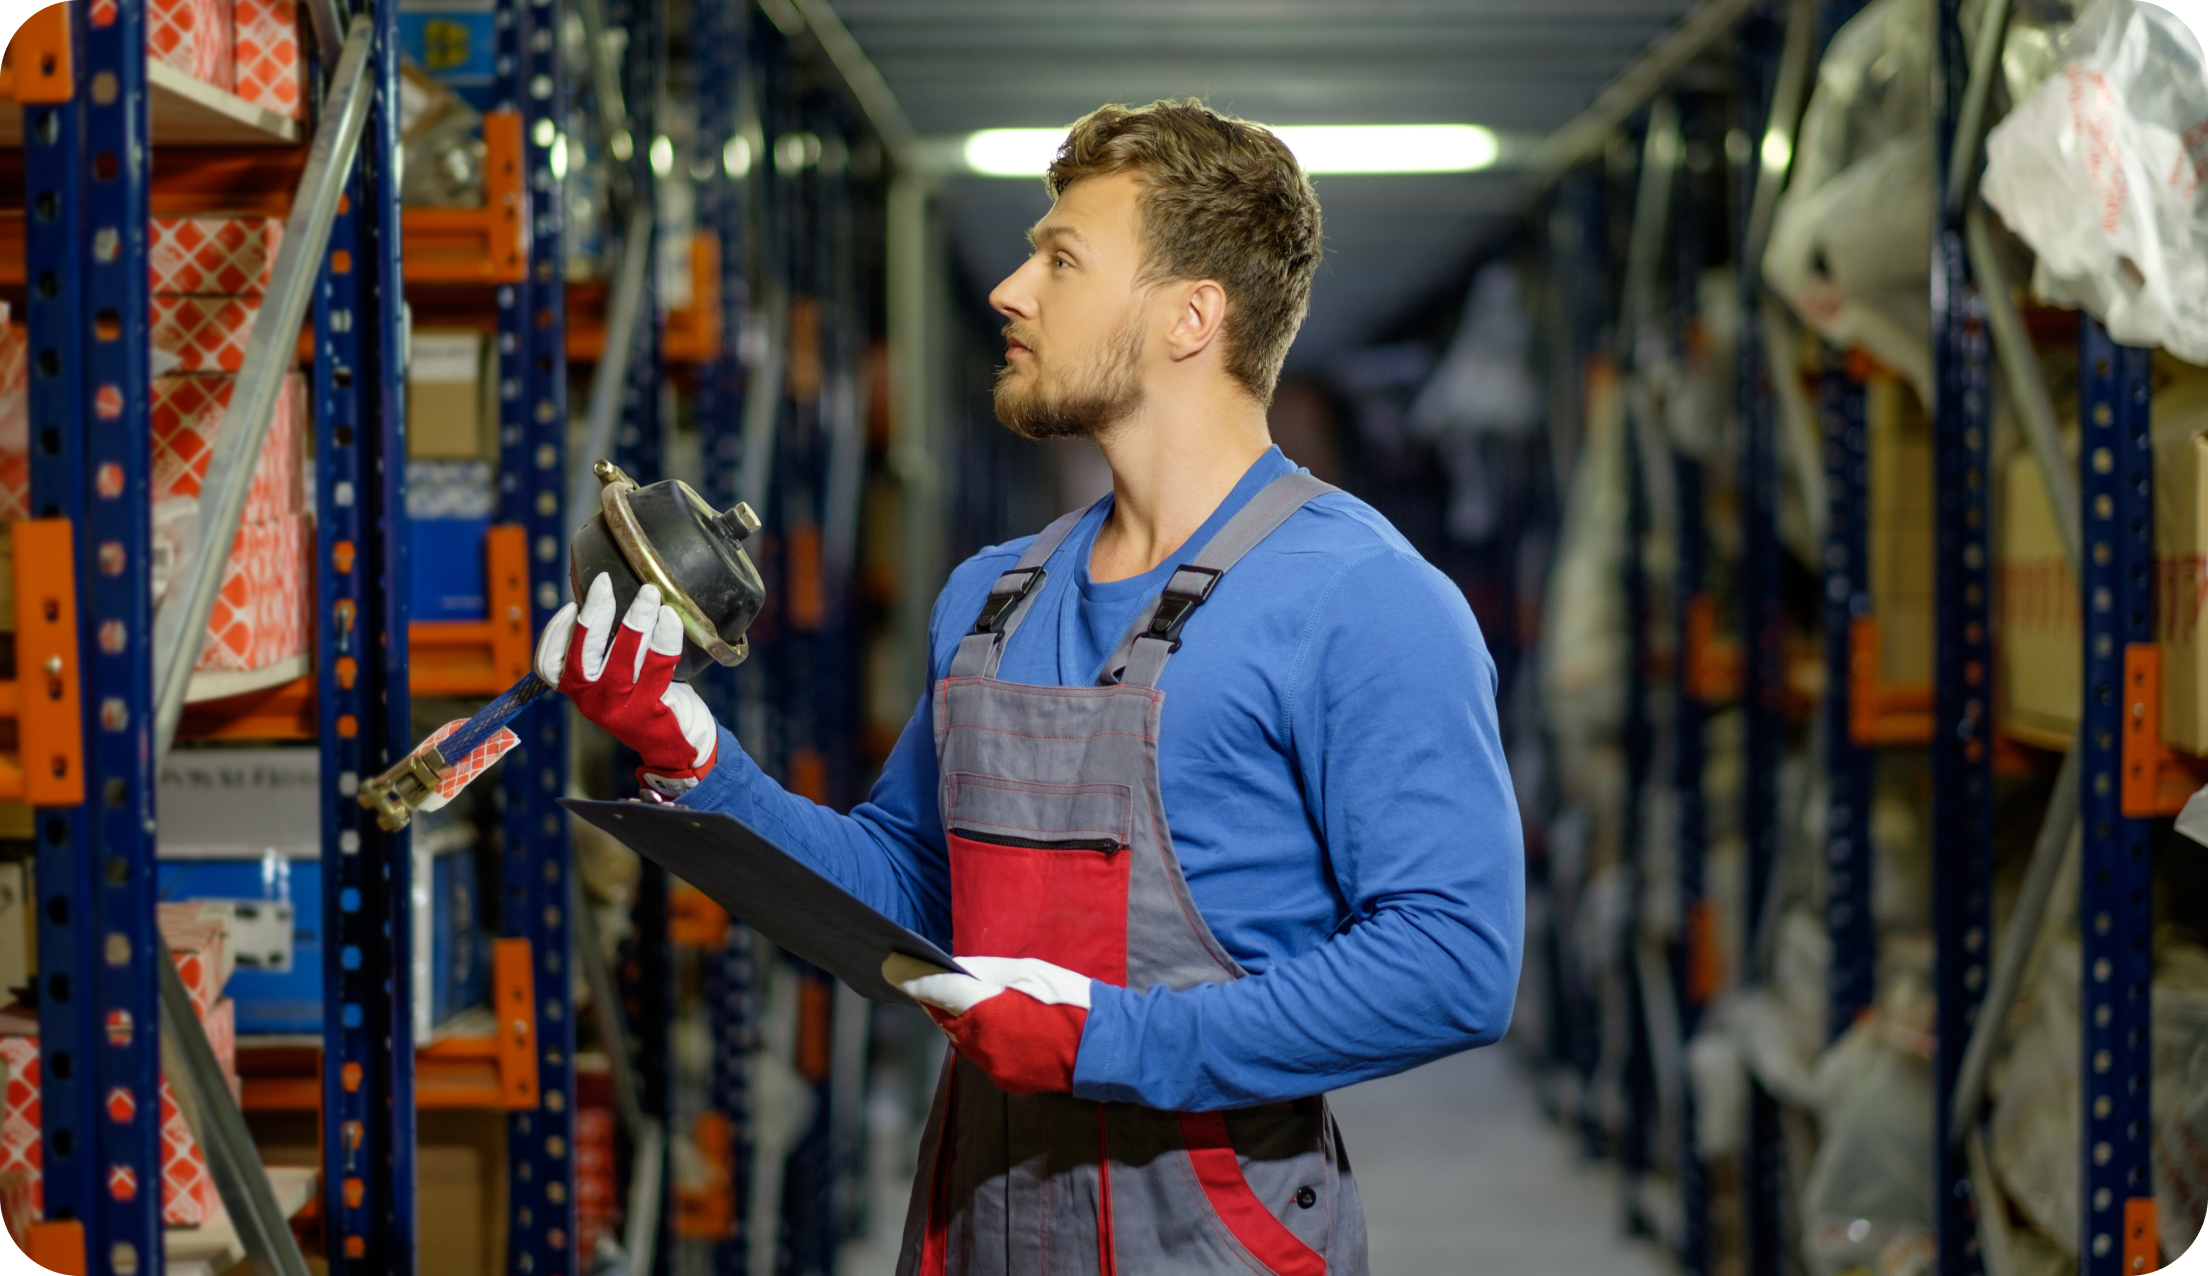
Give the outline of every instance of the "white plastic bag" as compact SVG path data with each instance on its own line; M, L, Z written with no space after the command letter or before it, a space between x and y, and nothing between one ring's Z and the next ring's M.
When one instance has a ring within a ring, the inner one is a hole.
M2208 363L2208 84L2200 43L2183 22L2162 8L2132 0L2093 0L2057 42L2060 69L2013 109L1988 137L1982 196L2038 256L2033 289L2050 303L2080 305L2102 319L2118 341L2159 346L2188 361Z
M1929 270L1932 219L1932 148L1929 96L1930 0L1876 0L1839 30L1819 67L1815 90L1803 120L1788 190L1777 208L1763 262L1766 281L1810 326L1837 345L1861 347L1914 382L1923 401L1931 401Z
M1930 1061L1897 1046L1873 1017L1858 1024L1828 1051L1819 1068L1821 1142L1801 1195L1804 1256L1816 1276L1870 1270L1882 1276L1916 1276L1930 1271L1936 1258L1932 1213L1934 1181L1929 1131L1935 1122Z

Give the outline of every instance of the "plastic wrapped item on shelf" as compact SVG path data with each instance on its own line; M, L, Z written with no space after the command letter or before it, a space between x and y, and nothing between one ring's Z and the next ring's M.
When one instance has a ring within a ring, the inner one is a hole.
M2070 1254L2077 1253L2079 1217L2079 952L2074 938L2043 946L2030 1000L2012 1020L2006 1054L1996 1076L1997 1094L1989 1131L1991 1157L2005 1193L2030 1222ZM2151 1094L2153 1171L2161 1249L2167 1259L2183 1253L2200 1233L2208 1204L2208 952L2158 935L2151 1036L2154 1074Z
M2092 0L2055 45L2061 64L2052 76L2022 100L1988 136L1981 195L2037 255L2033 290L2052 303L2082 306L2102 319L2118 342L2161 346L2193 362L2208 362L2208 121L2208 72L2199 43L2186 24L2162 7L2128 0Z
M409 60L403 63L400 86L402 144L404 159L401 186L402 205L423 208L475 208L484 205L486 148L482 133L482 115L445 84Z
M1932 218L1932 141L1929 97L1931 13L1930 0L1874 0L1837 32L1819 68L1816 86L1801 126L1789 186L1776 211L1762 265L1767 281L1810 326L1841 347L1861 346L1908 377L1928 402L1931 392L1929 281Z
M1437 438L1452 434L1489 432L1520 436L1541 420L1542 399L1528 365L1533 325L1524 305L1517 270L1505 261L1484 266L1475 277L1453 342L1411 407L1407 425L1415 437Z
M1883 1030L1875 1013L1853 1027L1827 1054L1818 1072L1824 1099L1820 1113L1821 1143L1802 1190L1800 1205L1804 1260L1816 1276L1871 1269L1881 1276L1920 1276L1934 1270L1938 1253L1932 1230L1933 1178L1931 1130L1935 1121L1930 1059L1904 1047Z
M1541 670L1545 703L1552 731L1585 739L1612 735L1623 721L1627 639L1621 568L1626 547L1623 436L1616 372L1606 364L1597 363L1587 374L1584 434L1565 507L1556 562L1550 578L1541 633Z

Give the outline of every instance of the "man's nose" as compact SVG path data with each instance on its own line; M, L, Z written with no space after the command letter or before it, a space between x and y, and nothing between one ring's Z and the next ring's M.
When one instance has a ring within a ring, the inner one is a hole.
M1034 313L1032 290L1027 287L1024 280L1031 263L1024 263L1001 281L989 294L989 304L997 312L1011 318L1032 318Z

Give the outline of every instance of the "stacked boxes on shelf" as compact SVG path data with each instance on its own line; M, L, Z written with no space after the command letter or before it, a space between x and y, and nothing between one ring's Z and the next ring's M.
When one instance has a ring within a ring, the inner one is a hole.
M161 899L219 911L231 930L237 971L229 986L237 1032L246 1036L320 1034L323 1021L323 895L319 812L320 759L313 747L176 749L162 765L157 798L162 816L158 890ZM464 835L472 825L424 821L413 841L415 1038L427 1043L436 1025L487 999L490 950L480 915L475 855Z
M153 382L155 596L164 596L168 573L196 521L201 489L282 233L281 223L271 218L153 218L149 240L149 275L153 294L151 331L157 374ZM307 619L311 601L311 538L304 497L309 476L304 459L307 394L302 376L287 374L256 470L198 667L207 672L246 672L269 668L307 653L311 639Z
M496 381L484 368L487 342L479 331L420 331L413 333L409 360L407 506L411 529L411 618L416 621L480 621L488 614L485 540L495 500L490 457L497 455L492 431L497 406L486 398Z
M158 603L196 527L201 491L236 383L236 372L283 228L270 218L156 217L149 228L149 275L153 295L151 332L157 369L151 403L152 444L153 590ZM312 537L305 495L311 476L304 456L308 396L300 374L286 376L258 463L198 667L203 672L244 672L267 669L305 654L309 648ZM29 517L28 426L24 330L0 313L0 519Z
M0 1058L6 1070L4 1108L0 1108L0 1205L7 1206L9 1231L17 1232L26 1220L15 1216L26 1209L34 1219L42 1209L41 1066L35 1020L11 1014L0 1020ZM160 929L234 1098L241 1091L236 1066L236 1007L223 993L233 966L226 920L221 912L192 905L162 905L158 917ZM216 1212L217 1198L205 1155L192 1136L165 1076L158 1091L163 1160L161 1185L164 1223L176 1227L197 1227ZM120 1122L134 1118L128 1095L119 1090L109 1101L108 1117ZM118 1170L108 1189L126 1197L139 1189L126 1170Z
M298 119L302 113L302 72L299 55L296 0L154 0L147 8L147 50L154 59L276 114Z

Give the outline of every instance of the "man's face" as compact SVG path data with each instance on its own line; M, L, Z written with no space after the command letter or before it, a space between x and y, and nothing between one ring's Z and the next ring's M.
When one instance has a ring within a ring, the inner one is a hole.
M1103 432L1132 414L1143 402L1141 364L1145 351L1147 290L1137 282L1144 258L1138 180L1131 175L1117 174L1078 181L1062 193L1050 213L1029 232L1034 252L989 296L993 308L1005 315L1006 361L996 377L995 408L1001 423L1028 438L1087 438Z

